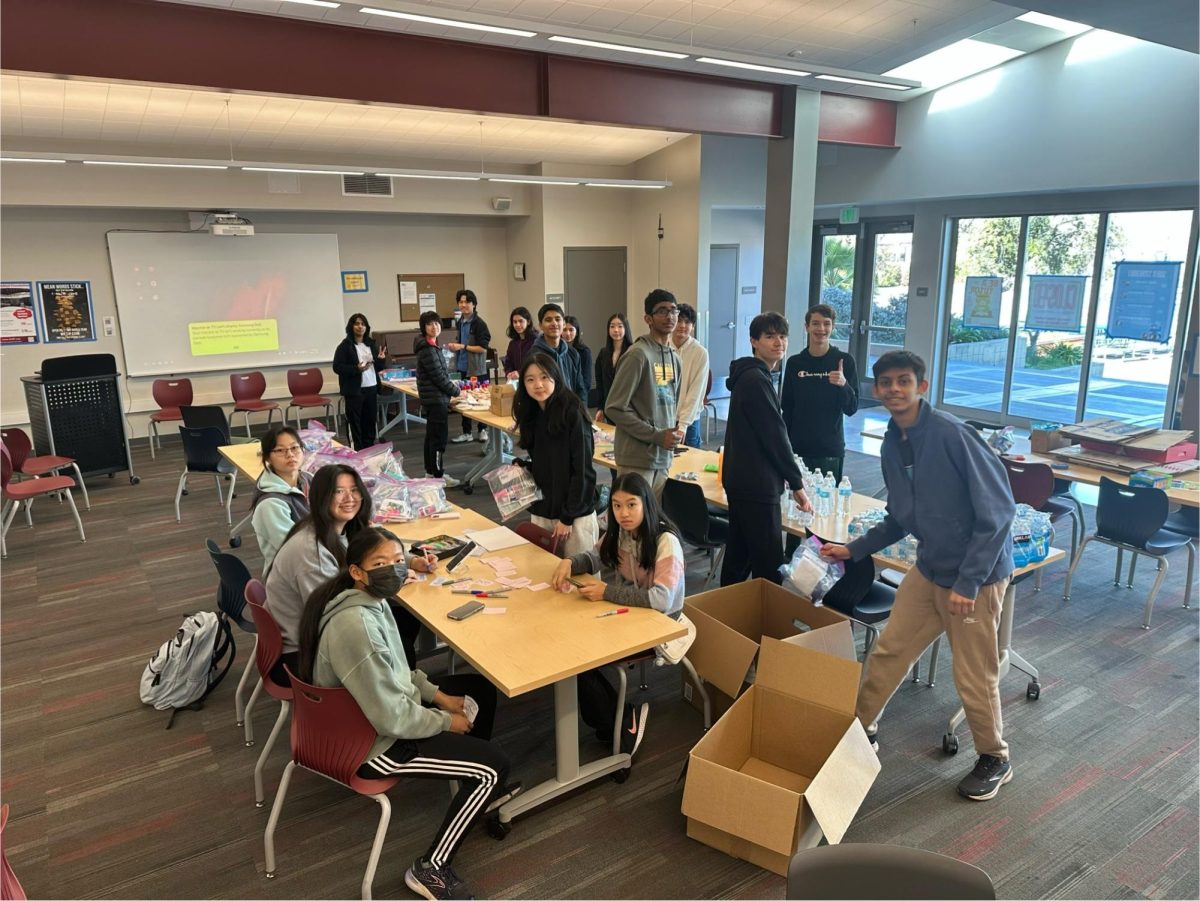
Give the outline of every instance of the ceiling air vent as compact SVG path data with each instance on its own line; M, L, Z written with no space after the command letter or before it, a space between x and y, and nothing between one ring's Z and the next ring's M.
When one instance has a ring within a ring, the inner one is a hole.
M343 175L343 196L374 196L393 197L392 179L376 175Z

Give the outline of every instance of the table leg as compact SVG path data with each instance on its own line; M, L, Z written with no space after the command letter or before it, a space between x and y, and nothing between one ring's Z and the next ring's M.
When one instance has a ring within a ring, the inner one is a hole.
M525 790L519 795L499 808L500 823L509 823L512 819L580 786L609 774L629 767L631 760L628 754L611 755L581 766L579 762L579 743L577 681L574 675L554 684L555 709L556 769L555 777Z
M462 478L463 486L470 486L472 482L491 470L496 468L503 464L502 442L497 434L499 430L491 428L493 434L489 439L487 455Z

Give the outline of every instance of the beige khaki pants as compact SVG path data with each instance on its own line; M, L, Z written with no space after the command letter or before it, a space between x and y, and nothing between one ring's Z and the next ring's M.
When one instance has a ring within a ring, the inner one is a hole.
M599 533L597 515L593 512L585 516L575 519L571 528L571 533L565 542L560 542L558 552L561 556L569 557L582 552L592 550L598 542ZM532 514L530 518L533 523L548 531L553 532L557 521Z
M866 728L872 728L901 681L925 649L945 631L953 654L953 676L972 734L977 754L986 754L1008 760L1008 747L1002 738L1003 727L998 682L999 656L998 631L1008 578L983 586L979 591L972 614L951 615L948 604L950 590L933 584L914 567L907 573L897 591L892 613L866 664L866 676L858 698L856 714Z
M618 466L618 477L631 473L635 473L643 477L651 488L657 499L661 505L663 491L667 478L667 470L643 469Z

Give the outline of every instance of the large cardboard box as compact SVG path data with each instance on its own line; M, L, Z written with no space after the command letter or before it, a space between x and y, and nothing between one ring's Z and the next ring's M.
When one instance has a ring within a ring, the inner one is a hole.
M696 626L696 638L687 655L704 683L711 705L714 722L726 711L741 692L764 636L779 639L787 638L805 630L794 625L798 621L811 631L847 621L844 616L828 608L815 606L809 600L761 578L695 595L685 601L684 611ZM684 674L683 695L686 701L702 712L703 702Z
M814 845L823 833L830 844L840 843L881 768L854 710L861 675L848 622L797 635L785 642L764 636L759 654L756 680L691 751L681 811L687 816L689 837L784 876L793 855L804 847Z
M1030 431L1030 444L1031 452L1037 454L1044 454L1059 448L1070 446L1072 440L1057 430L1044 430L1039 429Z
M513 399L515 394L515 388L506 382L499 384L493 383L490 388L490 411L493 415L504 416L511 415Z

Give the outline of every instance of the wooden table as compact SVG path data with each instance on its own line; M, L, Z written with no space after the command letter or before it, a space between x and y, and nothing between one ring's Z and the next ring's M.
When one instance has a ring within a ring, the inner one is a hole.
M584 602L576 592L565 594L548 588L539 592L495 586L509 597L487 602L508 612L499 615L479 614L457 623L447 618L446 614L469 598L452 593L452 586L433 586L430 579L404 586L400 599L426 625L509 698L550 684L555 688L556 777L528 789L499 809L501 824L566 792L631 765L629 754L614 754L583 765L579 762L577 675L686 634L684 626L649 608L631 608L628 615L597 618L597 614L613 608L607 602ZM519 546L468 559L455 575L493 580L492 569L481 561L489 556L509 557L522 577L548 583L560 559L527 542ZM442 520L421 519L408 523L391 523L387 527L407 543L444 534L461 535L464 530L495 528L497 524L472 510L455 507L461 518ZM221 453L249 477L256 479L262 468L255 445L222 446Z

